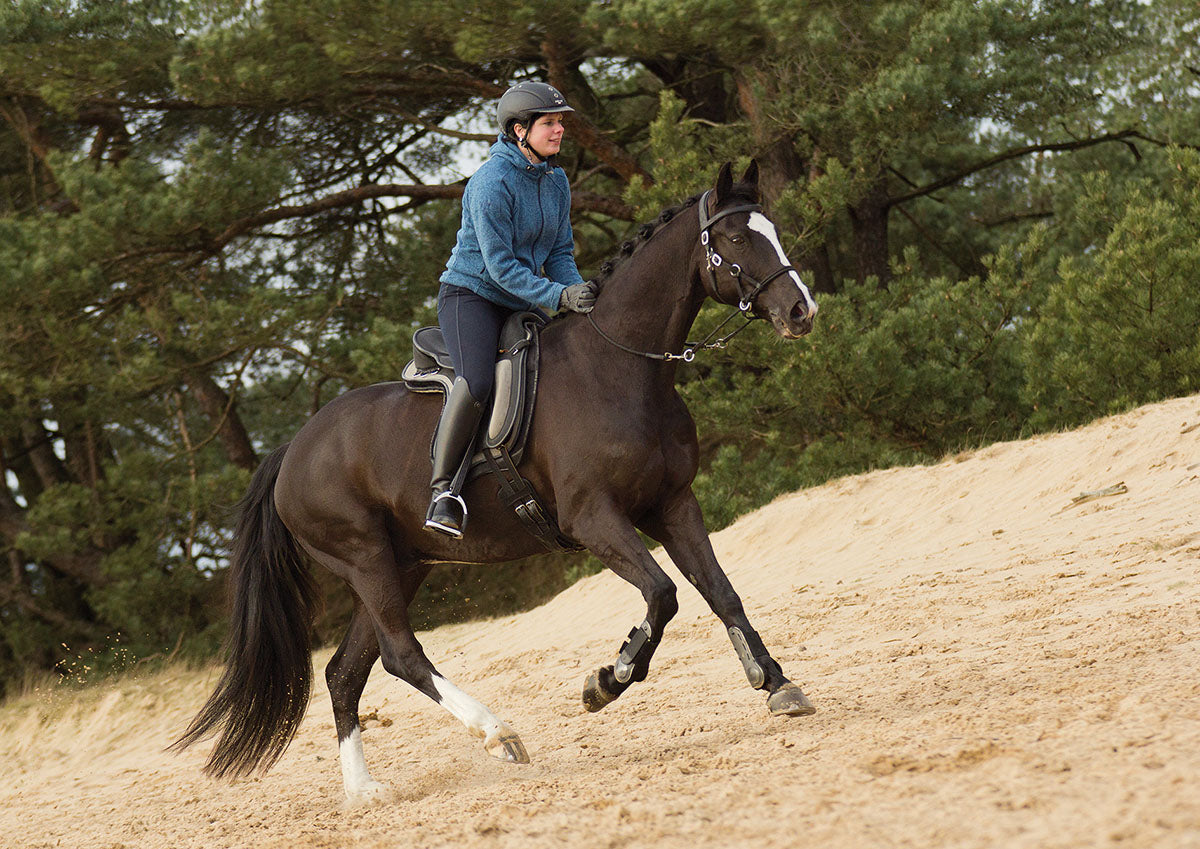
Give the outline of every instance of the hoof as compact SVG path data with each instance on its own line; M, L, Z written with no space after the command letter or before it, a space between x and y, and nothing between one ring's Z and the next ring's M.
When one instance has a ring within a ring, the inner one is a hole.
M582 699L585 709L590 712L597 712L616 699L621 693L613 693L604 687L601 681L601 674L605 669L601 669L589 675L585 683L582 695Z
M800 687L793 683L789 682L782 685L769 696L767 702L771 714L777 716L804 716L814 714L816 709L802 691Z
M486 752L493 757L510 763L527 764L530 760L525 748L517 734L508 728L486 740L484 744Z
M344 805L347 808L354 808L388 800L391 795L390 789L385 785L373 780L370 780L352 791L348 791Z

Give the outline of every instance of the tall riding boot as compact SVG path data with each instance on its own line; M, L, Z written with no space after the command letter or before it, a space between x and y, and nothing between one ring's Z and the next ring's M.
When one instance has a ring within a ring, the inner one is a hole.
M467 516L467 507L460 494L454 491L452 484L461 466L470 459L466 456L472 446L477 428L483 413L483 404L474 398L465 379L457 376L448 395L437 430L433 448L432 499L425 523L426 529L458 538L462 538Z

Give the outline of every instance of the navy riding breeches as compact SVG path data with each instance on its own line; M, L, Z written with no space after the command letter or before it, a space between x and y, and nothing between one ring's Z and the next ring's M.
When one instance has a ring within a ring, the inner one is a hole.
M472 397L485 404L493 390L499 337L503 324L514 311L494 303L468 289L443 282L439 289L437 303L438 318L447 349L457 375L466 379Z

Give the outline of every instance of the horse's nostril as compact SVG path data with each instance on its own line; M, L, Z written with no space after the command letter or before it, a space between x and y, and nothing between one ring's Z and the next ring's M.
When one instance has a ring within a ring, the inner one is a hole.
M790 321L797 324L803 321L807 318L807 311L799 301L792 308L789 314Z

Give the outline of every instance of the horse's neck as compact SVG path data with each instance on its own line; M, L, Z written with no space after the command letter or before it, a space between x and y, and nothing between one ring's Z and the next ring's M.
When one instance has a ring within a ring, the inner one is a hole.
M630 348L653 353L680 353L703 300L703 294L696 282L694 257L698 250L699 224L676 218L616 269L604 284L593 312L594 321L610 336Z

